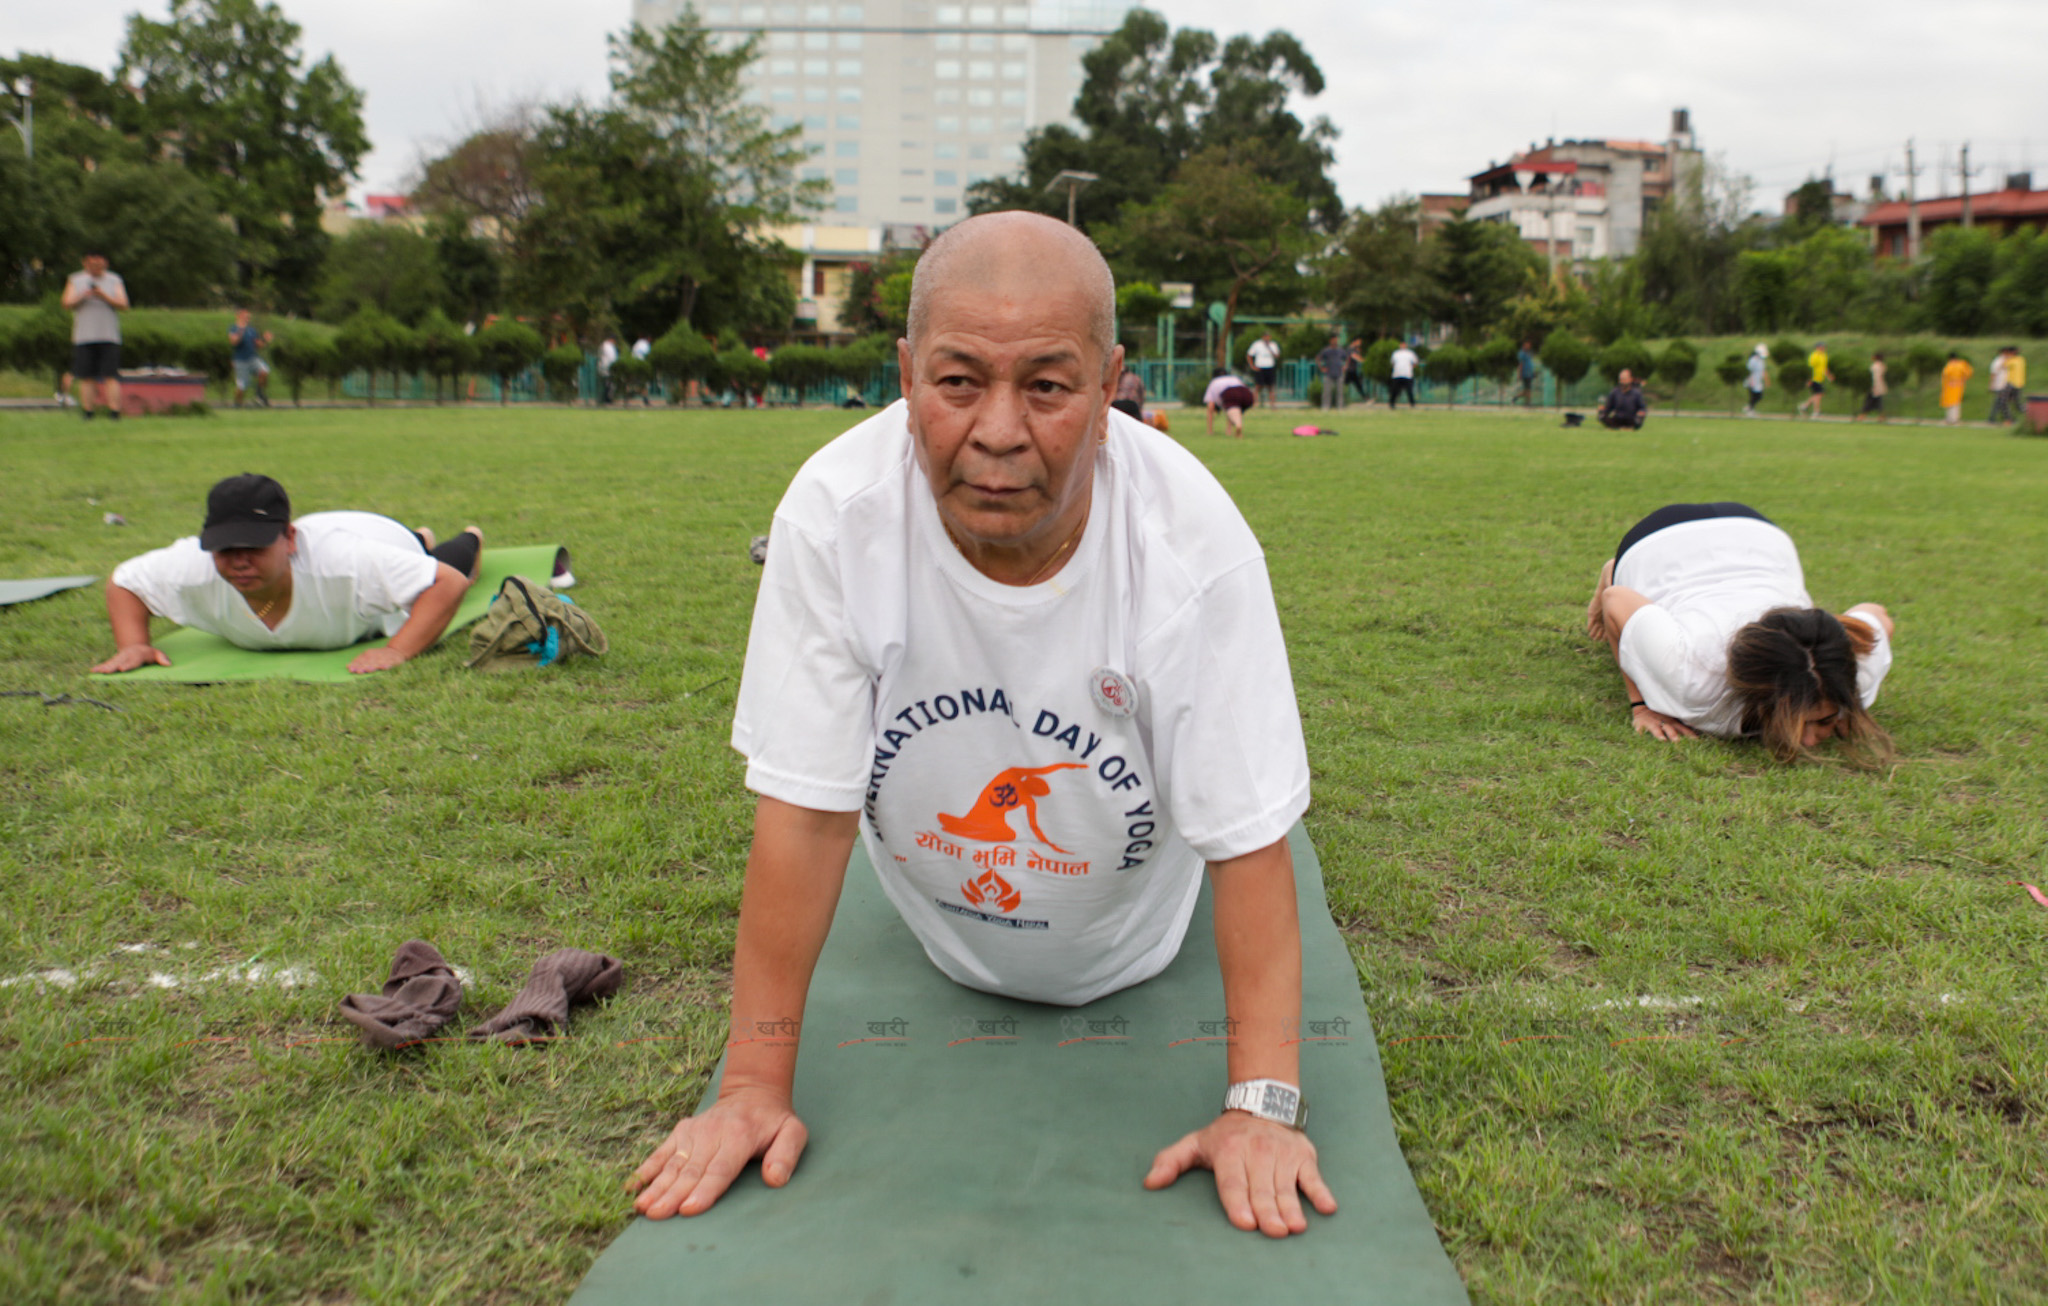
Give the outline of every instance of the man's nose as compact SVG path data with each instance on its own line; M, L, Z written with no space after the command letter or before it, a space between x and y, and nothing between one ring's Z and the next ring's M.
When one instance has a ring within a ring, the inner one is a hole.
M988 389L976 415L972 436L975 443L989 453L1000 455L1013 452L1028 442L1025 395L1019 386L998 382Z

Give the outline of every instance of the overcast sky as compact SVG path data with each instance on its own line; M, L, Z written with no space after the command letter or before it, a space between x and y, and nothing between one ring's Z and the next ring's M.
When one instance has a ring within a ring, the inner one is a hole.
M1605 0L1297 0L1271 8L1319 60L1329 88L1300 110L1327 115L1340 130L1336 177L1346 203L1373 205L1399 192L1463 191L1466 176L1545 137L1664 139L1673 106L1689 107L1701 147L1755 180L1757 206L1776 208L1784 192L1831 166L1841 187L1861 193L1881 170L1897 189L1908 136L1918 140L1922 194L1955 192L1955 149L1972 142L1973 190L1997 188L2006 172L2033 168L2048 188L2048 81L2032 63L2048 44L2048 6L2037 0L1862 0L1854 5L1800 0L1637 0L1624 7ZM604 92L604 34L626 23L631 0L282 0L286 12L303 27L308 58L331 52L367 97L366 118L375 150L365 161L357 192L396 190L422 150L457 138L485 106L517 98ZM134 0L0 0L0 43L110 71ZM1243 0L1162 0L1154 5L1176 25L1262 33L1274 24L1264 16L1247 30ZM143 11L161 17L167 6L152 0Z

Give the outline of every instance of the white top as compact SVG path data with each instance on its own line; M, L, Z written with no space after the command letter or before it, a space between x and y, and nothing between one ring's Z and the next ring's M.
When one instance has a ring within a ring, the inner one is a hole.
M1277 342L1262 338L1254 341L1247 349L1247 359L1254 368L1271 368L1276 366L1282 354Z
M1725 737L1740 736L1742 708L1727 679L1728 644L1738 630L1776 607L1812 608L1795 545L1782 529L1754 518L1732 517L1681 523L1653 532L1632 546L1617 565L1612 583L1638 591L1653 602L1630 616L1619 641L1619 663L1651 708L1705 733ZM1857 692L1865 708L1873 705L1893 654L1880 622L1865 613L1842 613L1843 620L1860 620L1877 633L1876 647L1857 663Z
M97 297L90 297L78 302L71 311L74 316L72 343L121 342L122 336L118 309ZM119 298L125 298L125 284L119 275L109 270L96 279L89 273L81 269L70 274L67 285L67 294L75 290L79 291L96 284L105 292Z
M637 359L647 359L651 353L652 343L647 337L641 337L635 341L631 349L632 356Z
M1994 356L1990 365L1990 377L1989 386L1993 392L2007 388L2008 369L2008 361L2005 354L2001 353Z
M1232 374L1226 373L1212 379L1205 390L1204 407L1221 406L1223 393L1232 388L1249 388L1244 381Z
M619 356L618 348L614 340L608 338L601 343L597 357L597 363L599 374L607 374Z
M1765 389L1768 357L1765 353L1752 353L1747 362L1747 390L1760 391Z
M1393 353L1390 360L1392 370L1391 375L1397 379L1412 379L1419 357L1411 348L1404 344Z
M1098 459L1089 522L1065 566L1048 581L1022 588L997 584L970 566L946 536L898 402L830 443L806 462L779 505L753 620L732 736L753 791L814 810L863 810L862 832L882 886L936 966L962 985L1036 1001L1077 1005L1154 976L1176 956L1195 903L1204 862L1251 853L1280 840L1309 803L1309 774L1287 658L1260 546L1227 495L1200 462L1173 441L1115 411ZM1114 700L1135 701L1134 715L1111 711Z
M219 576L212 559L193 535L120 564L111 582L137 595L153 614L214 634L248 650L343 648L380 634L393 635L404 623L414 602L434 581L439 566L405 525L369 512L332 511L294 518L299 543L292 559L293 595L289 609L274 631L258 620L243 595Z

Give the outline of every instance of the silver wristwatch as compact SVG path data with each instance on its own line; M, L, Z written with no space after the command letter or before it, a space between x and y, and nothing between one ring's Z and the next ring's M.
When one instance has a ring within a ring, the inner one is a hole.
M1298 1086L1274 1079L1256 1079L1229 1084L1222 1109L1245 1111L1255 1116L1298 1130L1304 1130L1308 1117L1308 1105Z

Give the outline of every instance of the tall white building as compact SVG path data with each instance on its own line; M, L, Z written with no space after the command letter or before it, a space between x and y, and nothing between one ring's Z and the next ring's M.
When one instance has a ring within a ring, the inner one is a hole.
M1030 0L1026 3L952 4L913 0L834 0L830 3L742 3L708 0L694 6L707 29L736 38L762 32L762 55L750 72L749 96L767 109L773 126L800 126L809 159L802 175L832 183L830 223L877 228L895 225L942 226L965 214L965 190L977 181L1014 171L1021 163L1023 138L1033 128L1071 119L1071 107L1082 80L1080 57L1119 25L1130 0ZM657 30L681 15L687 0L634 0L633 20Z

